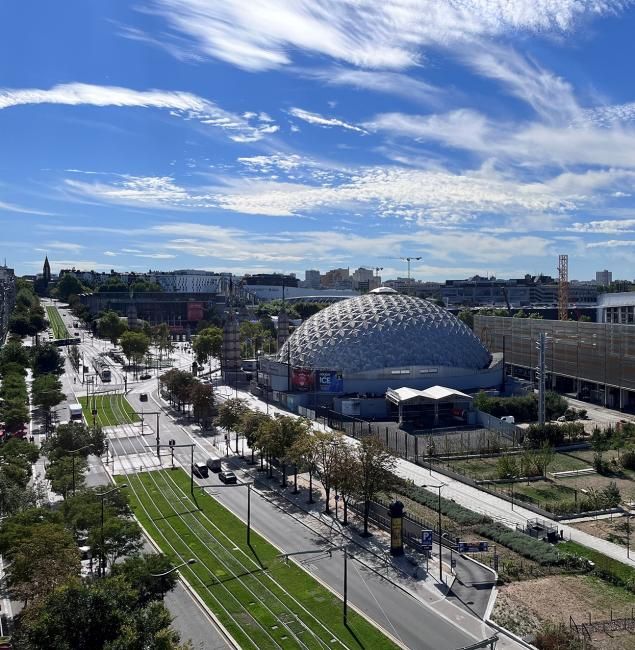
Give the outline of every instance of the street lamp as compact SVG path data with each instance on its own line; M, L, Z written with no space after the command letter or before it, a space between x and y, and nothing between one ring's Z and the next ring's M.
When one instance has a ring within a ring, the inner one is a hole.
M127 487L127 484L124 483L109 490L103 493L97 493L96 496L100 497L101 501L101 516L100 539L101 542L100 547L100 554L99 575L102 576L104 567L103 568L104 560L104 498L114 492Z
M75 454L79 452L90 448L93 445L86 445L74 450L69 450L69 454L71 455L72 461L72 487L73 497L75 494L76 489L75 472Z
M178 565L173 567L165 572L157 574L149 574L151 577L158 578L164 577L170 574L187 565L191 565L195 564L198 560L191 558L185 561Z
M251 546L250 540L251 524L251 492L253 483L255 482L251 481L250 482L218 485L199 485L204 491L207 487L212 489L221 488L226 488L247 487L247 545Z
M441 517L441 489L448 484L442 483L438 485L422 485L423 488L436 489L438 490L438 530L439 552L439 576L440 582L443 582L442 557L442 540Z

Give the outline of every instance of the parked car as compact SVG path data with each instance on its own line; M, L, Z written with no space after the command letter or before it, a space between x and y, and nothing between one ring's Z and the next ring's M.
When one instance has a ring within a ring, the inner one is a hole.
M148 400L148 394L146 393L141 393L139 397L140 401L143 402L147 402Z
M219 473L219 478L223 483L230 484L237 484L237 478L233 471L226 470Z
M191 466L192 468L192 472L196 477L201 478L207 478L209 475L209 471L207 465L202 463L195 463Z
M151 375L147 373L140 376L140 379L143 380L151 379L152 375Z

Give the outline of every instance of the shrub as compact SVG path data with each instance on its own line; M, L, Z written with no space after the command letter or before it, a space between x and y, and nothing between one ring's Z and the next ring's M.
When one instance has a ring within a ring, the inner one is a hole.
M584 646L582 641L568 628L564 624L560 623L545 622L537 632L534 644L540 650L583 650Z
M496 469L496 474L498 478L503 479L515 478L519 476L520 472L518 463L515 457L507 455L503 455L497 460Z
M621 465L625 469L635 470L635 449L630 449L622 454L620 461Z
M498 523L490 523L483 525L479 525L476 530L479 534L492 540L514 551L527 558L537 562L542 565L553 565L558 564L559 559L559 555L555 548L547 543L524 534L510 529L503 525Z
M441 497L441 510L442 514L462 525L469 526L492 521L489 517L468 509L448 499ZM404 496L433 510L437 510L438 506L438 495L430 492L409 482L405 482L398 488L400 492Z

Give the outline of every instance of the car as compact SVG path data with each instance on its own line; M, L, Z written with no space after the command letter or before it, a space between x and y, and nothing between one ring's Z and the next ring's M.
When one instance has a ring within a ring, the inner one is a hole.
M220 472L222 468L220 458L213 458L209 457L206 462L207 467L212 471L215 472Z
M143 402L147 402L148 400L148 394L146 393L141 393L139 396L140 401Z
M191 466L193 475L199 478L207 478L209 475L209 471L207 465L202 463L195 463Z
M151 379L152 375L146 373L140 376L140 379L143 380Z
M219 478L223 483L230 484L237 484L237 478L233 471L226 470L219 473Z

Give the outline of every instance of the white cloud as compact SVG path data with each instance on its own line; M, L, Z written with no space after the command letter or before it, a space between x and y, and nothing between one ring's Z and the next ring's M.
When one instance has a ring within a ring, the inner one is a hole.
M610 240L606 241L589 243L585 246L588 248L612 248L631 247L635 247L635 240Z
M12 203L4 202L0 201L0 211L4 211L18 213L38 215L45 216L54 216L54 214L49 212L25 207L17 205Z
M326 127L337 127L358 132L363 134L367 134L367 131L357 126L348 123L337 118L324 117L324 116L298 108L293 107L288 112L295 117L304 121L310 124Z
M256 71L277 68L291 63L290 52L299 51L322 55L363 68L401 69L419 62L421 48L435 45L448 46L465 39L526 31L535 32L571 30L576 20L618 11L626 4L621 0L416 0L385 2L373 0L255 0L225 0L221 2L209 2L205 0L155 0L155 5L167 20L180 46L186 38L200 56L218 58L245 69Z
M620 220L596 220L584 223L580 222L576 222L572 224L570 230L583 233L596 233L609 234L630 233L635 232L635 219L622 219Z
M48 103L75 106L79 105L156 108L170 111L171 114L188 119L194 119L204 124L226 131L229 138L237 142L252 142L262 139L264 135L278 130L277 125L267 124L266 126L250 124L246 118L231 113L219 107L213 102L187 92L155 90L139 91L121 87L73 83L58 85L48 90L0 88L0 110L21 105L28 105Z
M42 250L47 250L51 249L56 250L62 250L76 252L78 252L85 247L79 244L69 242L57 241L50 241L43 244Z
M113 257L117 256L117 253L116 253L112 251L104 251L104 256Z

